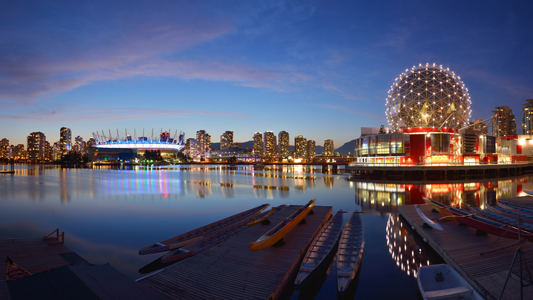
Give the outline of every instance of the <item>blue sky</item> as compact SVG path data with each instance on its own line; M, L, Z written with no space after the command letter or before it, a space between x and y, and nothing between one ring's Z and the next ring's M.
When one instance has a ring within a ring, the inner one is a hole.
M333 138L336 148L359 136L361 127L378 127L385 123L385 100L390 86L399 74L419 63L435 63L454 71L468 87L472 102L472 118L488 119L494 106L510 105L520 126L522 102L533 97L533 19L530 14L533 4L528 1L187 1L1 1L0 8L0 138L8 138L11 144L26 143L26 138L32 131L43 131L50 142L58 141L60 127L71 127L73 136L82 136L86 141L95 131L132 132L171 130L184 131L187 138L194 137L197 130L205 129L216 143L224 131L233 130L236 143L251 140L255 131L289 131L291 143L298 134L322 144L325 139Z

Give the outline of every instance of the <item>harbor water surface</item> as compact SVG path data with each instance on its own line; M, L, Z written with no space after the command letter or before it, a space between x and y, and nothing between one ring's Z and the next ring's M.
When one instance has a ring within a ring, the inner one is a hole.
M365 233L365 245L362 266L347 298L358 299L416 299L419 295L416 279L417 266L442 262L402 221L396 213L397 206L423 203L422 196L428 196L447 204L462 205L468 204L481 205L494 204L497 199L522 195L522 189L531 189L531 177L511 178L479 182L407 183L351 181L347 174L324 174L319 166L280 166L257 171L251 166L186 165L160 169L125 168L65 169L52 166L35 166L17 165L15 175L0 175L0 238L34 238L46 235L58 228L65 233L65 245L93 264L109 264L133 279L142 277L138 270L155 259L157 255L139 256L138 249L265 203L275 206L283 204L293 205L304 204L316 197L316 205L333 206L333 213L341 209L348 211L361 210ZM314 282L297 290L289 287L286 296L293 299L330 299L336 297L336 275L333 267L329 275L317 276Z

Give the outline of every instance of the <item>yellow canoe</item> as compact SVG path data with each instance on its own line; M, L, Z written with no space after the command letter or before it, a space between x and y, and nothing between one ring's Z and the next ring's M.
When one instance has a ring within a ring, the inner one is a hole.
M279 205L281 206L273 207L272 208L267 214L256 219L254 219L249 223L247 225L248 227L256 225L265 221L274 213L286 207L286 205Z
M254 251L258 251L263 250L275 244L291 231L296 225L300 223L311 210L315 203L316 199L311 200L305 205L301 207L296 211L288 217L282 221L276 226L263 235L255 242L250 243L249 246L250 250Z

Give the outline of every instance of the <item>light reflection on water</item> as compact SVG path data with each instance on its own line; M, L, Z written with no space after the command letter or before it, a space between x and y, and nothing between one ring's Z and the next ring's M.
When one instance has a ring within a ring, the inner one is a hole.
M136 251L145 246L202 226L264 203L276 206L283 204L304 204L317 197L317 205L332 205L334 212L340 209L351 211L362 208L366 243L356 298L412 298L417 292L414 268L427 257L423 245L416 241L410 232L401 230L396 212L398 205L423 203L422 196L426 196L448 204L458 205L475 204L494 204L498 199L523 195L522 189L533 189L529 176L479 182L449 182L428 184L356 182L347 180L347 176L341 175L322 174L320 167L300 166L285 166L258 171L249 166L230 167L207 165L180 166L176 168L154 169L133 168L118 170L109 168L89 169L63 169L53 166L29 166L17 165L15 175L0 175L0 238L33 238L46 235L56 228L65 231L66 245L94 264L109 263L132 278L141 277L137 270L157 257L152 255L140 256ZM393 232L402 232L404 252L397 252L391 244L400 242ZM396 284L396 288L380 289L383 280ZM331 291L336 283L327 279L323 290ZM318 292L317 299L328 299L331 295Z

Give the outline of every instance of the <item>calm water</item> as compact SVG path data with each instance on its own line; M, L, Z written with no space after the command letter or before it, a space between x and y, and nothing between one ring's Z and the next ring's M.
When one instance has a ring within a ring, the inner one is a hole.
M352 182L344 175L321 174L321 168L305 167L285 167L272 170L254 171L252 167L188 166L163 170L65 169L37 166L17 166L16 175L0 175L0 238L34 238L48 234L57 228L65 232L66 245L90 262L96 264L109 263L133 279L139 278L138 269L160 256L154 255L140 256L137 251L143 247L265 203L275 206L283 204L304 204L315 197L318 205L333 206L333 210L363 210L362 218L365 229L365 246L362 266L349 298L364 299L417 299L416 270L418 266L439 262L439 258L412 233L396 214L398 205L421 203L423 195L451 204L492 204L498 199L520 195L523 189L532 189L530 177L481 182L426 184ZM301 298L330 299L336 297L336 284L334 270L327 276L318 277L310 286L289 295L294 299ZM287 191L252 188L254 185L287 186ZM233 183L233 188L221 187L219 183Z

